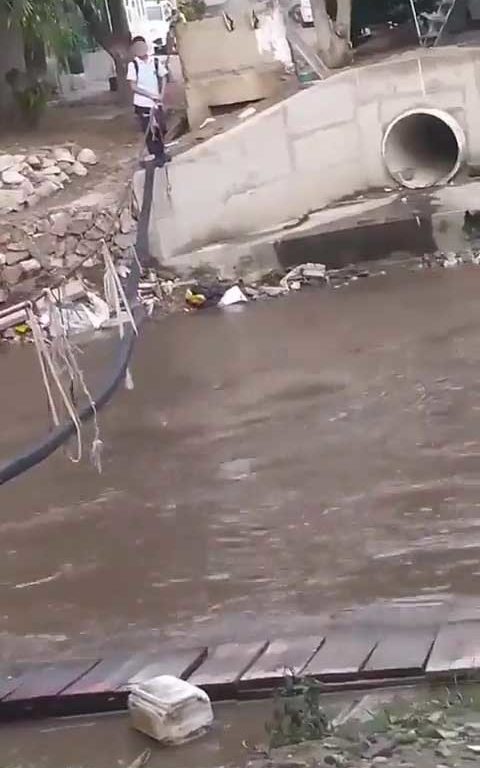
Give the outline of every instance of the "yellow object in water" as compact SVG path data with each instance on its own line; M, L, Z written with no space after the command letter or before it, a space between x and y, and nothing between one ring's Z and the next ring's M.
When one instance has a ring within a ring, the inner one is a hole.
M31 331L30 327L26 324L25 323L21 323L21 324L15 326L15 332L20 335L26 335L31 332Z
M186 302L191 306L196 307L202 306L205 302L206 298L203 294L194 292L190 289L186 290L185 298Z

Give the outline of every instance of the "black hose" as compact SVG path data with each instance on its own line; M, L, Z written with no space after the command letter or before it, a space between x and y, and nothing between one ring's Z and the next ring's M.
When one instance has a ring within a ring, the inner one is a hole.
M39 442L26 448L22 453L0 465L0 484L4 484L47 458L77 431L74 422L69 419L53 430ZM118 386L124 379L135 342L135 332L129 323L125 328L124 335L118 344L115 367L109 373L103 386L97 394L92 394L94 407L89 403L77 414L81 423L86 422L108 402ZM145 179L142 206L138 222L136 244L137 258L143 268L151 263L148 232L153 190L155 167L149 164L145 173ZM130 303L136 298L140 274L138 262L133 258L130 273L124 284L125 295ZM142 322L144 315L143 308L138 304L132 309L137 329Z

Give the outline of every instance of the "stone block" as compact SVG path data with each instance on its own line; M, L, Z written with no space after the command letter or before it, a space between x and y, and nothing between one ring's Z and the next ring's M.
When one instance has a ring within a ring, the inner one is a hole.
M366 185L372 187L383 186L390 180L385 170L382 158L381 151L383 136L383 132L379 117L379 105L377 101L372 101L371 103L360 106L357 111L357 123L360 134L360 142L361 148L359 156L359 161L365 173Z
M6 265L11 266L15 265L29 258L30 254L28 250L21 251L8 251L5 255L5 261Z
M463 56L461 58L449 55L440 55L437 48L434 55L427 55L420 60L420 70L423 81L424 88L426 93L433 93L447 89L452 89L461 90L470 82L475 81L475 64L473 60L467 59Z
M463 109L465 105L465 99L463 91L455 90L444 90L443 92L431 93L414 97L407 96L382 99L380 105L380 122L385 129L391 121L396 117L409 109L426 107L439 109L449 111Z
M355 73L357 77L358 98L363 103L369 102L375 99L381 99L398 95L409 94L422 94L423 90L422 80L419 68L418 58L398 61L393 61L383 64L372 65L358 69Z
M270 114L258 116L259 118L244 126L236 133L231 135L231 140L240 140L244 157L243 173L247 176L249 186L259 186L273 180L289 174L292 169L292 164L285 125L285 110L278 109Z
M22 268L18 265L14 265L10 266L6 266L3 268L2 275L3 280L9 285L14 285L18 283L21 278L22 274Z
M289 133L295 136L302 135L320 128L327 127L339 123L351 121L354 119L357 94L353 74L334 76L331 80L323 81L309 89L293 96L285 103L284 108L287 113L287 126Z
M50 230L52 234L63 237L65 235L71 221L71 215L64 211L60 211L51 215L51 228Z
M360 150L360 132L356 123L352 122L322 130L297 139L293 142L294 160L295 170L313 171L321 173L334 166L337 167L345 163L351 166L359 164ZM319 178L319 184L325 184L326 180Z
M21 266L24 273L29 276L33 275L37 273L41 270L41 265L39 261L33 257L22 262Z

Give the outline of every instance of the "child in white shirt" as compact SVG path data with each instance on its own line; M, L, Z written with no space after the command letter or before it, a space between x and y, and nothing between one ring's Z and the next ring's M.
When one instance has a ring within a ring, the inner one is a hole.
M139 36L132 40L132 52L135 58L128 64L127 79L130 83L133 94L133 100L134 110L138 117L141 128L146 137L146 142L149 153L154 156L155 163L158 167L162 167L168 159L165 152L163 137L165 130L165 120L162 106L166 82L167 71L159 59L149 56L148 47L144 38Z

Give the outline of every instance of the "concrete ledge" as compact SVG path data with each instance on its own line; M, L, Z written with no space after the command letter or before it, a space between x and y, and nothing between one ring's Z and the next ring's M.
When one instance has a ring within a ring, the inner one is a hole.
M410 682L470 679L480 671L480 613L476 605L455 620L455 613L440 616L432 610L427 617L424 607L403 608L402 620L372 623L368 619L359 622L352 614L342 617L314 636L266 639L251 643L230 643L209 648L167 650L131 655L115 654L108 658L76 659L54 662L28 662L2 666L0 673L0 721L90 714L126 709L129 688L140 681L159 674L171 674L188 680L206 690L214 701L265 697L282 683L285 672L289 671L298 676L310 676L322 682L326 692L356 688L385 687Z

